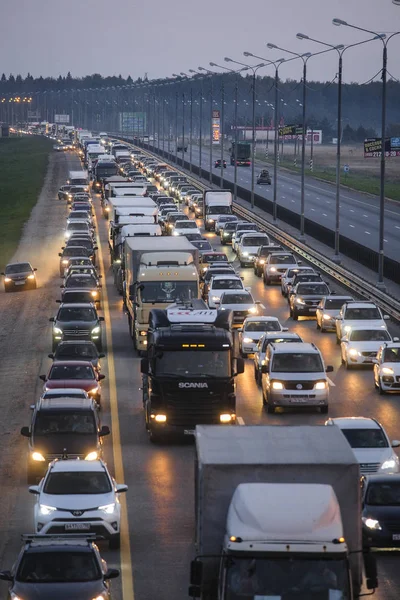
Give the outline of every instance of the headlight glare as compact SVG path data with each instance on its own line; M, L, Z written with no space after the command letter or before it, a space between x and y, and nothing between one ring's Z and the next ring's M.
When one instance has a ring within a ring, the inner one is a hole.
M31 458L35 461L40 462L44 462L45 460L44 456L40 453L35 451L35 452L32 453Z
M43 515L48 515L57 510L56 507L53 507L45 505L40 504L39 509L40 513Z
M107 514L111 514L114 513L115 509L115 503L111 503L107 505L100 506L99 509Z
M394 469L396 465L396 461L393 459L389 459L385 461L384 462L379 469L383 470Z
M98 452L96 451L92 451L85 456L85 460L88 461L93 461L98 459Z
M363 522L369 529L373 529L380 530L382 529L378 521L377 520L365 517L361 517Z

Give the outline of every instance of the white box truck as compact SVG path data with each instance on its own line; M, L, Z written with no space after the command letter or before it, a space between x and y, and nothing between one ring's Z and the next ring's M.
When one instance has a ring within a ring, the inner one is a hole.
M358 597L362 581L362 547L360 473L358 462L340 429L321 426L244 426L240 427L198 426L196 430L195 490L196 544L198 556L192 563L190 596L223 600L257 599L302 600L322 599L331 600L348 600ZM368 589L376 587L376 569L372 554L365 561Z
M213 231L215 228L215 221L218 216L224 214L232 214L233 197L231 191L227 190L205 190L203 196L203 212L204 226L206 231Z

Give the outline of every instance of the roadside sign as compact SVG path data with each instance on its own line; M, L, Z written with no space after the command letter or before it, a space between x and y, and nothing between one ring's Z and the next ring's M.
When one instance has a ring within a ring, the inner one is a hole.
M345 164L344 167L344 173L349 173L350 169L349 165L347 164Z
M364 141L364 158L377 158L381 157L382 143L382 138L369 138ZM400 157L400 138L385 138L385 157Z

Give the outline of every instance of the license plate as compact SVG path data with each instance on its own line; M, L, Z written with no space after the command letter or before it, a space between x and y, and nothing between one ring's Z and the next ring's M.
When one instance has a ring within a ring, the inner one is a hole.
M400 534L393 534L392 537L393 541L400 541Z
M24 281L15 281L15 285L25 285L26 282Z
M65 530L68 531L89 531L91 527L90 523L68 523L70 524L65 524Z
M291 399L290 402L293 403L303 403L307 401L308 399L308 398L304 396L305 397L300 397Z
M195 430L193 429L185 429L184 431L184 435L195 435Z

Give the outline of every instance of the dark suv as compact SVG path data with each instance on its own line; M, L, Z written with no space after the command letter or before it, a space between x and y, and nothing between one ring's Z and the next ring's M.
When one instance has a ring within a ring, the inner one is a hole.
M100 352L102 348L101 322L104 322L104 317L99 317L94 304L70 304L62 303L59 308L56 316L49 319L53 324L52 337L52 347L53 353L60 341L77 340L89 340L95 343Z
M1 273L4 277L4 287L6 292L13 290L17 291L23 289L36 289L37 285L35 272L37 269L32 267L29 262L20 262L18 263L13 263L6 266L5 272Z
M11 571L0 571L0 579L10 582L8 598L34 600L49 598L63 598L86 599L97 598L107 600L111 598L109 580L119 576L119 569L108 569L106 563L102 558L95 542L95 535L77 535L73 537L59 535L55 538L36 535L22 535L23 546L13 566Z
M51 461L57 458L69 458L93 460L102 456L102 437L110 434L109 426L100 426L99 413L96 402L89 398L60 398L53 399L40 399L34 408L30 427L22 427L21 434L29 439L27 475L27 484L33 484L44 476Z

